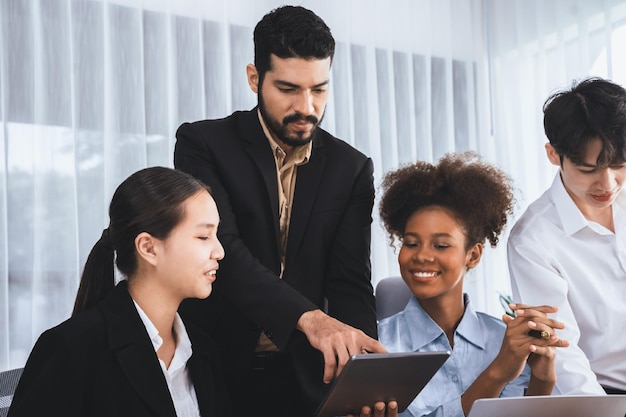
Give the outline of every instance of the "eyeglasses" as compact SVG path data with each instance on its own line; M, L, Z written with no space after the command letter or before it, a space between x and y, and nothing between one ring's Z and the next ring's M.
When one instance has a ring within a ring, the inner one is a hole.
M516 317L516 313L510 308L509 304L513 303L512 297L508 295L505 295L501 293L499 293L499 299L500 303L504 309L506 314L511 317L515 318Z

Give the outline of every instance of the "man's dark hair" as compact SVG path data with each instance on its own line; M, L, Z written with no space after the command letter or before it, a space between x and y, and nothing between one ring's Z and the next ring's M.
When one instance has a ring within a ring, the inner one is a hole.
M578 165L582 164L588 145L591 141L597 138L602 141L602 149L596 162L598 166L622 165L626 160L626 90L622 87L605 79L597 78L588 78L578 82L574 81L570 89L556 92L547 99L543 106L544 116L544 130L549 141L560 157L562 163L563 157L567 157L573 163Z
M261 82L265 73L271 69L271 53L282 59L295 57L307 59L320 59L333 58L335 47L334 39L329 28L321 18L308 9L298 6L283 6L273 10L267 14L257 24L254 31L254 38L255 52L254 63Z

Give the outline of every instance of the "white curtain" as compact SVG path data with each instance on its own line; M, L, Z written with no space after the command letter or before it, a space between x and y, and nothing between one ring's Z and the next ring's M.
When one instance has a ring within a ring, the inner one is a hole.
M285 3L281 0L1 0L0 5L0 285L0 370L22 366L39 333L69 317L84 260L107 223L107 206L114 189L127 175L145 166L171 166L175 130L182 122L225 116L235 109L249 109L257 103L245 80L245 65L253 59L252 30L257 21L269 10ZM520 201L536 197L552 176L542 154L541 104L551 87L566 84L570 78L589 73L601 55L605 64L596 64L600 75L615 75L619 68L614 54L621 9L608 1L595 8L586 1L442 0L312 0L297 2L319 14L331 28L338 43L332 71L331 94L323 127L374 158L377 186L383 173L419 159L432 161L449 151L474 149L510 172L523 195ZM466 288L481 309L500 315L496 291L509 291L503 242L496 251L487 250L480 267L466 280ZM373 281L398 273L396 258L380 225L375 208L372 245Z

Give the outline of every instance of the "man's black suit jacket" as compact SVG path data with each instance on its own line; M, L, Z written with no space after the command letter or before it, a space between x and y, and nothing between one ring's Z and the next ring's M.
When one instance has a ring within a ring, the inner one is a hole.
M301 381L303 391L310 400L304 409L314 409L327 389L323 382L323 359L321 353L311 347L303 334L295 330L297 321L304 312L320 308L339 320L362 330L373 338L377 336L374 299L371 281L370 251L372 212L374 197L372 161L351 146L318 128L313 140L310 161L298 167L287 245L283 280L278 278L280 271L280 242L277 173L272 151L258 118L257 110L237 112L223 119L182 124L178 129L174 158L175 167L200 179L211 187L221 219L218 236L225 250L212 296L198 303L183 303L181 311L213 331L226 363L234 387L249 365L262 328L280 350L289 353Z
M13 417L53 416L76 417L154 416L163 417L177 417L166 381L151 341L128 292L126 282L122 281L95 307L82 313L43 333L38 340L29 357L14 396L8 416ZM193 347L193 353L188 363L202 416L224 417L230 415L230 404L219 366L217 349L205 332L190 324L185 326Z

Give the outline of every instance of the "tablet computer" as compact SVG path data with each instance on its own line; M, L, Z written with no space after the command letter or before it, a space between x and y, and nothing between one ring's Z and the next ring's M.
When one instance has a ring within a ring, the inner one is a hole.
M599 416L604 417L624 417L626 413L626 395L598 395L594 396L578 395L564 395L560 396L532 396L499 398L479 399L473 403L468 417L499 417L503 416L512 417L552 417L556 416L581 417Z
M329 391L320 405L315 415L319 417L327 417L344 416L348 414L359 415L362 407L366 405L373 406L375 402L382 401L387 402L393 400L397 401L399 412L403 412L433 376L449 356L449 351L437 352L377 353L353 355L348 361L340 374L334 381Z

